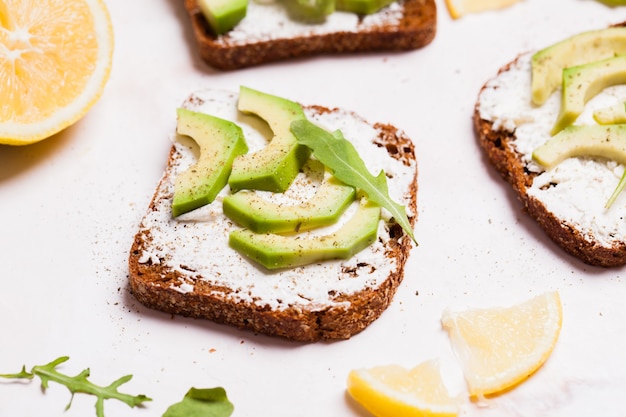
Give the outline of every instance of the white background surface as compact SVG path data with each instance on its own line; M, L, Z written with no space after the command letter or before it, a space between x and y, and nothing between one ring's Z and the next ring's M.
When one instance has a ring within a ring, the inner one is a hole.
M126 373L135 377L119 391L147 395L154 400L138 410L114 400L105 401L105 416L161 416L169 405L179 401L190 387L224 387L235 406L235 417L367 416L365 412L345 396L345 380L350 369L392 363L411 367L426 359L439 358L452 394L464 396L464 383L439 320L443 310L513 304L548 290L560 290L565 316L558 345L546 365L522 386L481 406L464 402L463 416L625 416L626 368L626 286L623 268L605 269L589 267L559 250L522 211L509 188L485 162L471 127L473 105L481 85L519 52L542 47L578 32L626 20L626 7L611 9L592 0L525 0L508 9L451 20L442 1L438 1L438 31L434 42L420 50L398 54L381 53L346 57L321 57L223 73L208 68L198 58L181 0L108 0L117 39L113 69L103 97L83 120L55 137L29 147L0 147L0 373L11 373L67 355L71 359L59 369L71 375L90 367L92 381L105 386ZM390 308L364 332L346 341L302 345L244 332L204 321L174 317L147 309L134 300L127 289L127 257L134 233L163 170L175 126L175 109L192 90L209 87L237 90L240 84L307 103L352 109L371 121L389 122L404 129L416 144L419 167L419 217L415 232L420 245L412 251L404 280ZM43 395L37 379L29 383L0 382L0 417L94 416L95 397L77 394L68 412L63 411L71 396L66 388L53 383Z

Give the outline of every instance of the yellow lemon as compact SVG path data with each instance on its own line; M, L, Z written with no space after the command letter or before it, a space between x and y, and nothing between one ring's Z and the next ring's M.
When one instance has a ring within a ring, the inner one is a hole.
M553 350L559 335L562 323L562 307L558 292L549 292L510 307L498 307L483 309L472 309L461 312L444 311L442 318L443 327L448 331L452 347L459 359L469 390L470 396L481 397L503 391L515 386L529 377L545 362Z
M450 14L453 19L456 19L470 13L475 13L504 8L513 5L521 0L446 0L446 5Z
M109 77L113 50L113 31L110 17L103 0L1 0L0 5L0 95L0 144L23 145L42 140L58 132L79 120L99 98Z
M458 415L458 405L449 395L443 383L437 362L432 360L424 362L412 369L408 370L398 365L392 365L378 366L373 368L353 370L348 374L347 387L348 393L359 403L374 415L378 417L418 417L423 416L450 417Z

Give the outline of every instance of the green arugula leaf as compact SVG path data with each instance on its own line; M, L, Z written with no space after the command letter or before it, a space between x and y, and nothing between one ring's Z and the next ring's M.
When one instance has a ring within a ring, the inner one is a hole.
M234 407L227 397L226 392L222 387L203 389L192 388L188 391L184 398L181 402L174 404L168 408L162 417L229 417L233 413Z
M72 377L61 373L57 371L56 367L70 359L65 355L45 365L39 366L34 366L30 372L27 372L24 365L19 373L9 374L0 374L0 378L19 379L32 379L36 376L40 378L42 389L47 389L50 381L66 386L71 393L71 397L70 401L66 407L66 410L70 408L73 398L76 393L83 393L93 395L97 397L96 404L96 415L99 417L104 417L104 400L109 399L116 399L125 403L131 407L139 406L146 401L152 400L144 395L134 396L118 392L118 387L132 379L132 375L127 375L122 377L105 387L98 386L88 381L90 370L86 369L81 372L77 375Z
M405 207L397 203L390 198L385 174L382 170L376 177L371 174L351 142L345 139L340 131L331 133L307 120L298 120L291 123L291 130L298 142L310 148L314 156L327 167L334 176L345 183L361 190L366 193L368 199L388 210L396 221L413 241L417 243L410 223L406 214Z
M606 209L610 208L621 192L622 192L626 185L626 170L625 170L621 177L619 182L612 194L609 198L605 205Z

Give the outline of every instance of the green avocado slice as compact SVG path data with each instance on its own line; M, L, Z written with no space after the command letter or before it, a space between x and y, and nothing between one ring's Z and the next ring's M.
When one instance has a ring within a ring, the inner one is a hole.
M328 15L332 14L335 10L335 0L284 0L285 5L290 16L295 20L313 23L322 23Z
M598 109L594 111L593 116L594 120L598 123L603 125L612 124L617 124L626 123L626 103L619 103L612 106L607 107Z
M331 234L311 237L303 237L299 234L291 235L267 234L259 234L247 229L242 229L231 232L229 239L230 246L244 255L268 269L275 269L300 266L332 259L348 259L375 241L380 217L380 207L372 203L362 201L354 215L339 229Z
M567 68L563 70L563 81L561 107L559 115L551 132L552 136L565 127L573 123L584 110L586 102L592 98L601 91L609 86L626 83L626 55L621 55L615 57L586 64Z
M284 192L296 176L310 155L309 149L305 146L299 144L289 129L292 121L306 118L301 106L289 100L241 86L238 104L238 109L242 112L256 115L267 122L273 133L273 138L265 147L255 152L237 157L233 162L232 170L228 183L233 191L244 189L253 189L276 192Z
M197 0L200 10L212 29L217 36L225 33L232 29L246 16L247 12L248 0Z
M606 158L615 161L626 166L626 124L614 124L612 125L599 125L569 126L553 137L533 152L533 159L547 169L551 169L567 158L588 156ZM607 209L611 206L621 192L626 186L626 170L605 205Z
M360 14L370 14L375 13L379 11L383 8L394 2L396 0L336 0L336 9L342 11L350 12Z
M626 0L599 0L600 2L613 7L622 5L626 5Z
M243 190L225 197L223 203L224 214L241 226L249 229L257 233L285 233L302 231L333 224L347 207L355 198L356 192L354 188L344 184L325 171L324 166L318 161L310 159L304 168L309 167L316 174L320 174L323 178L315 193L311 198L296 205L277 203L264 198L254 191Z
M626 54L626 27L612 27L604 29L585 32L573 36L541 50L532 56L531 77L532 102L537 105L542 105L553 92L557 90L562 83L562 72L564 68L575 66L612 57L616 55Z
M232 163L236 156L246 153L248 148L241 128L232 122L205 114L180 108L176 110L178 115L177 128L177 134L191 137L198 145L200 149L200 154L197 162L192 166L177 176L175 180L175 188L172 206L172 213L175 217L212 202L227 183Z
M562 130L539 147L533 151L533 159L547 169L551 169L567 158L578 157L600 157L610 159L626 165L626 124L615 124L613 125L588 125L580 126L572 125Z

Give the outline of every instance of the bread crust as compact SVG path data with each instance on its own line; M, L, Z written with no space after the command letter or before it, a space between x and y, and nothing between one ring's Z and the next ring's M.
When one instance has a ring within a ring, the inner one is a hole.
M209 65L219 70L233 70L273 62L322 54L341 54L361 52L388 51L403 51L421 48L431 42L435 36L437 25L437 12L434 0L403 0L403 17L397 25L386 24L375 28L353 32L338 31L331 33L294 37L288 37L242 43L221 43L211 30L197 4L197 0L184 0L185 8L188 12L200 57Z
M227 295L237 289L214 286L202 276L196 277L192 292L182 292L177 289L181 281L189 278L178 271L166 268L162 264L141 260L143 252L151 238L151 230L142 222L132 244L129 257L130 286L132 293L138 301L150 308L173 314L204 319L256 332L302 342L312 342L321 340L346 339L361 331L378 318L389 305L404 275L404 267L412 246L411 240L396 223L386 224L390 237L384 247L386 258L398 266L377 286L364 286L361 290L348 294L335 293L332 305L322 306L293 305L283 309L274 309L266 304L231 299ZM410 224L414 225L417 215L417 171L414 146L410 139L401 131L389 124L374 124L379 135L372 141L395 159L409 166L415 166L415 172L410 187L405 192ZM348 267L342 263L342 275L349 277L374 272L365 270L370 266ZM168 157L168 167L157 189L166 181L171 164L175 163L176 152L173 146ZM159 194L156 191L147 210L151 211L158 210ZM338 111L319 106L309 106L318 113ZM222 271L224 275L233 271ZM301 273L306 274L305 266Z
M553 213L538 199L528 194L528 190L537 174L526 169L521 155L512 144L515 139L515 133L503 129L494 131L492 122L482 118L479 109L479 100L474 107L473 124L480 145L490 162L504 180L511 185L525 212L534 219L550 238L565 251L589 265L604 267L614 267L626 264L626 243L618 242L609 247L601 245L596 241L586 238L580 230L562 220ZM515 60L500 68L499 73L507 70L514 64ZM481 92L486 88L488 83L481 88Z

